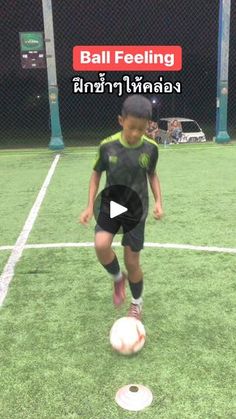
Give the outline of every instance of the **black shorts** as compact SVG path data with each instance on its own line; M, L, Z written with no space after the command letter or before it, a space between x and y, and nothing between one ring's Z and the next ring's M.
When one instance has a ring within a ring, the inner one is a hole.
M124 246L129 246L133 252L138 252L143 249L144 241L144 234L146 218L141 220L137 225L133 228L126 232L126 226L120 221L119 216L112 219L109 216L102 212L99 213L98 221L95 227L95 234L101 231L105 231L109 232L114 235L118 233L123 234L121 245ZM100 227L101 224L104 227Z

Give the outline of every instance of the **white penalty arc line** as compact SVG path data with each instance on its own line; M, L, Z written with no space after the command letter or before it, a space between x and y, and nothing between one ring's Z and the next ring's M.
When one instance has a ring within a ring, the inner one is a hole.
M21 257L30 233L32 229L36 219L45 196L49 185L55 170L61 154L57 154L54 159L49 170L44 182L39 192L35 202L28 216L21 232L15 244L12 249L12 251L2 273L0 277L0 306L2 305L7 294L9 285L14 275L15 266Z
M156 248L161 248L179 250L177 249L184 250L203 251L207 252L228 253L232 254L236 254L236 248L219 247L211 246L200 246L184 244L162 243L149 242L145 242L143 247ZM67 248L79 248L94 247L94 242L82 242L80 243L54 243L42 244L28 244L24 246L24 249L50 249L56 248L54 249ZM7 250L11 250L14 246L0 246L0 251ZM121 247L121 242L113 242L113 246L117 247Z

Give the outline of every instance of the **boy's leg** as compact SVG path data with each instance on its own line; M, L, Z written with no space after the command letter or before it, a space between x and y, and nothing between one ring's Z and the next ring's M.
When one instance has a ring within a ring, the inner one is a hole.
M97 256L99 260L102 265L106 265L110 264L113 260L115 256L115 254L111 247L113 239L113 234L105 231L97 231L95 235L95 249Z
M96 231L95 238L95 248L98 259L103 266L109 274L113 276L114 282L114 286L113 301L116 306L121 305L125 299L125 281L126 279L125 274L120 271L120 267L115 253L112 248L112 243L114 235L111 233L104 231Z
M140 264L140 252L143 248L144 241L145 219L144 219L132 230L124 234L122 241L122 245L124 246L124 260L126 268L128 272L128 277L132 298L130 309L128 315L136 317L141 320L142 303L143 303L142 297L143 285L143 273Z
M124 246L124 259L126 268L128 272L128 279L131 292L132 296L131 305L129 311L128 316L132 316L141 319L141 314L143 301L142 297L143 287L143 273L140 264L140 252L133 251L129 246Z

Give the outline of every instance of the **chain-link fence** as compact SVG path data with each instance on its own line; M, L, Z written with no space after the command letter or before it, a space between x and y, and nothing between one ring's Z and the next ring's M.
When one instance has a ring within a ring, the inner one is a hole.
M154 118L180 116L196 120L206 133L209 141L215 133L218 25L219 1L161 0L156 1L146 0L133 1L129 0L111 1L105 0L89 2L86 0L65 2L52 0L53 10L60 115L63 137L65 145L89 145L97 142L111 133L119 130L117 119L124 97L108 94L72 94L72 78L79 74L72 70L72 50L74 45L181 45L183 49L183 69L179 72L166 72L161 74L170 81L181 81L183 88L182 94L158 95L154 111ZM22 0L19 4L18 0L2 0L0 7L1 25L1 60L0 64L1 84L0 118L1 122L0 135L0 147L20 147L47 146L50 138L50 122L48 98L47 69L22 69L20 57L19 32L43 31L42 0ZM232 1L231 10L228 120L230 134L235 136L236 118L236 3ZM144 72L144 78L155 82L160 74L153 72ZM116 72L111 72L106 75L109 81L119 80L123 74ZM88 80L98 79L98 73L84 72L83 77ZM137 73L128 73L132 78Z

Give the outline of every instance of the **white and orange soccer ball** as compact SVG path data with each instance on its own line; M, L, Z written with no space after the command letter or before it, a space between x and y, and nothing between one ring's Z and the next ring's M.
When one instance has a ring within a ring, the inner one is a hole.
M124 355L129 355L137 352L141 350L145 342L146 334L144 326L141 321L133 317L123 317L117 320L116 320L112 327L110 331L110 342L113 348L120 353Z

